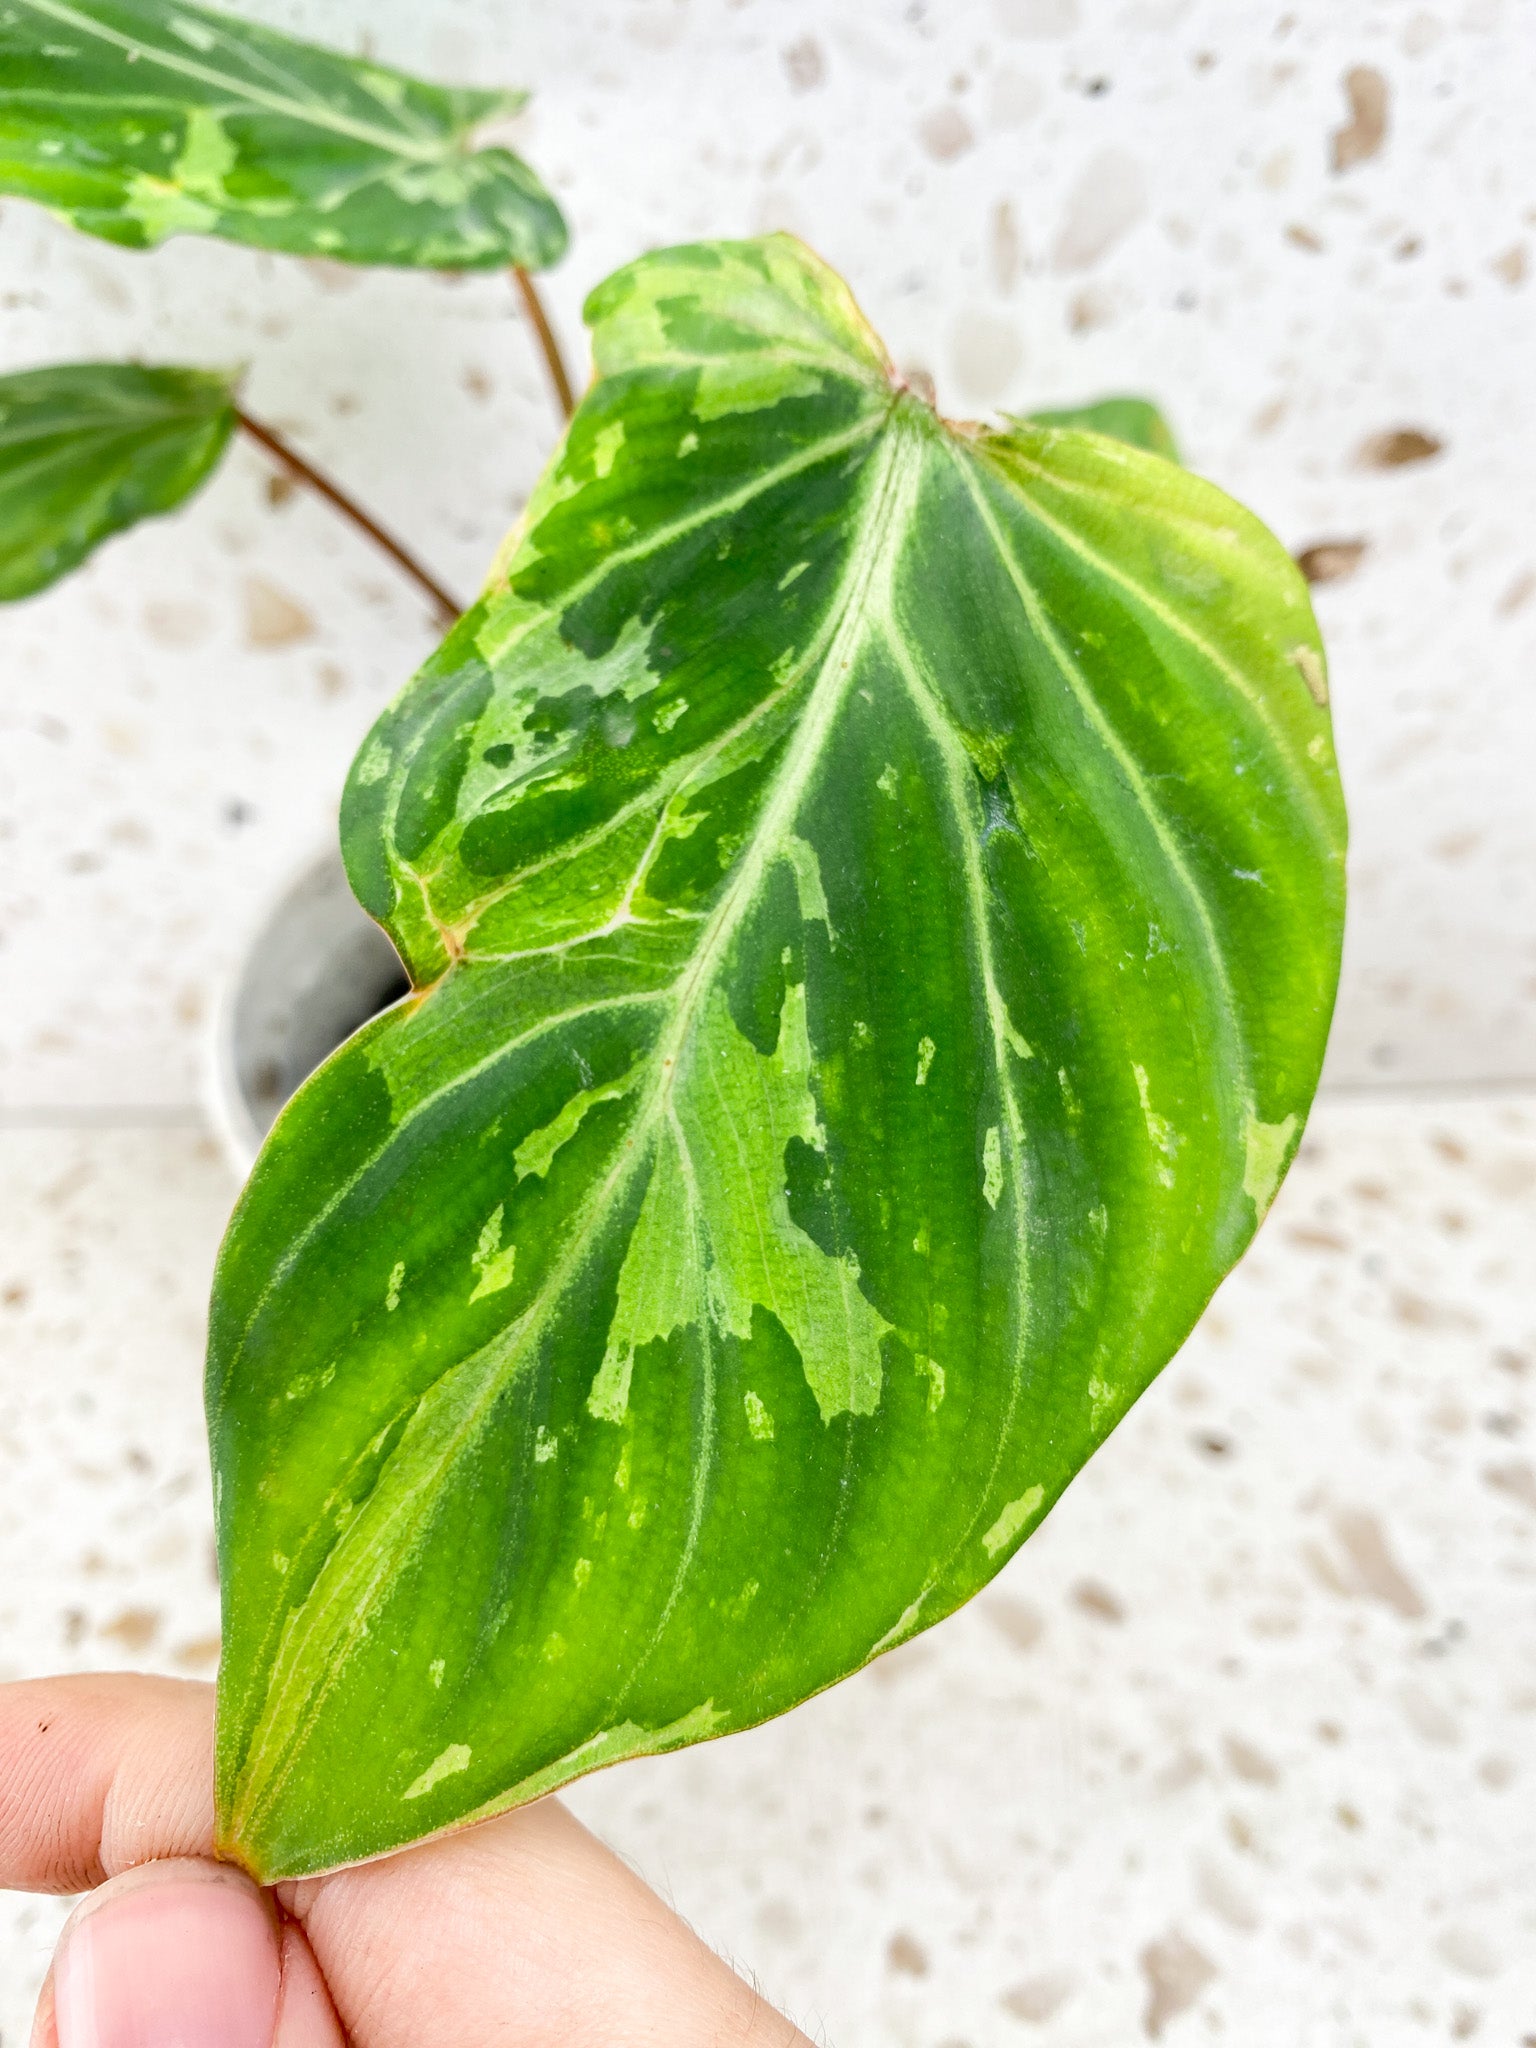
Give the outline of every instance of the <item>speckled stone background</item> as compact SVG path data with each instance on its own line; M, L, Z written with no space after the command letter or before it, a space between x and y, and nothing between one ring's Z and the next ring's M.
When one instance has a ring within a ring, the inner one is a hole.
M1165 402L1193 465L1232 488L1334 577L1318 586L1354 824L1353 923L1327 1093L1291 1184L1198 1336L992 1590L964 1614L774 1728L588 1781L572 1802L811 2030L841 2048L1118 2048L1147 2037L1283 2048L1536 2043L1536 804L1536 408L1530 400L1536 278L1536 11L1528 0L1274 0L586 0L513 8L486 0L250 0L261 17L448 77L536 88L515 132L567 205L576 240L548 295L574 355L584 290L648 244L790 226L846 271L903 364L930 372L946 410L978 413L1139 388ZM218 1656L198 1382L207 1270L234 1189L197 1109L210 1002L274 885L328 832L343 768L368 720L432 642L418 603L363 546L242 448L186 512L119 541L68 584L0 619L0 1676L111 1664L209 1674ZM549 398L506 283L348 273L191 241L139 258L0 207L0 365L97 355L250 363L249 401L347 479L468 593L554 438ZM19 2048L60 1909L0 1901L0 2044Z

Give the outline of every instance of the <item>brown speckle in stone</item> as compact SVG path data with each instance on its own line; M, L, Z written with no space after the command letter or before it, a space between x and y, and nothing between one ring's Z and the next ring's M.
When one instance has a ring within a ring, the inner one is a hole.
M928 1972L929 1960L926 1952L914 1936L904 1930L898 1932L891 1938L887 1950L887 1966L894 1973L923 1978Z
M1291 223L1286 226L1284 233L1286 241L1292 245L1308 253L1322 253L1325 247L1323 240L1314 230L1301 223Z
M1400 427L1381 431L1368 437L1357 450L1355 459L1358 466L1373 469L1390 469L1409 465L1431 459L1443 451L1444 443L1440 438L1422 429L1411 427Z
M100 1628L99 1635L120 1643L130 1653L139 1653L148 1649L159 1632L161 1617L157 1611L147 1608L136 1607L126 1609L113 1620Z
M991 260L994 283L999 293L1006 296L1011 293L1017 281L1020 267L1020 241L1013 206L1004 198L994 208L991 224Z
M1285 1233L1288 1241L1304 1249L1325 1251L1332 1253L1345 1253L1350 1249L1348 1240L1335 1232L1314 1225L1292 1225Z
M1484 1938L1471 1928L1453 1925L1442 1932L1436 1944L1440 1956L1453 1969L1463 1974L1480 1978L1489 1978L1498 1974L1500 1966L1499 1959Z
M792 90L798 94L816 89L823 83L825 75L825 59L820 45L813 36L806 34L784 49L782 54L786 73Z
M1482 1476L1488 1486L1536 1514L1536 1467L1523 1459L1486 1467Z
M270 650L288 646L312 637L316 631L315 619L298 601L264 578L250 575L244 585L245 636L248 645L254 649Z
M6 1308L17 1309L24 1307L29 1299L29 1289L26 1283L21 1281L9 1281L0 1290L0 1301Z
M1096 287L1089 287L1073 296L1068 308L1068 328L1075 334L1088 333L1110 324L1114 316L1114 305L1108 294Z
M1358 1832L1364 1824L1358 1811L1347 1802L1339 1802L1335 1808L1335 1818L1339 1825L1349 1832Z
M1355 1590L1387 1606L1406 1619L1420 1618L1427 1612L1425 1600L1392 1552L1379 1520L1366 1510L1338 1509L1332 1519L1334 1534L1352 1569Z
M1125 1609L1117 1596L1100 1582L1085 1579L1077 1582L1071 1590L1071 1599L1083 1612L1098 1620L1117 1624L1125 1621Z
M950 103L933 110L921 120L918 129L919 137L927 153L937 161L948 162L964 154L974 145L975 136L970 124L959 108Z
M1032 1648L1043 1632L1044 1622L1039 1612L1027 1602L1005 1593L991 1592L982 1604L982 1611L993 1625L1016 1649L1025 1650Z
M1470 1330L1477 1328L1476 1318L1467 1312L1439 1303L1406 1289L1398 1289L1392 1295L1392 1313L1397 1320L1412 1327L1451 1330L1455 1329Z
M280 508L292 500L299 490L296 478L286 471L272 470L265 479L264 490L267 502L272 508Z
M1074 1987L1072 1978L1064 1972L1055 1972L1030 1977L1003 1993L999 2001L1003 2009L1012 2016L1031 2024L1040 2025L1050 2020L1070 1997Z
M1169 2022L1192 2007L1217 1974L1214 1964L1176 1929L1144 1948L1139 1960L1148 1985L1148 1999L1143 2019L1144 2032L1155 2040L1162 2035Z
M1253 1932L1259 1924L1258 1914L1249 1898L1227 1871L1209 1857L1200 1862L1196 1872L1196 1888L1200 1902L1233 1927L1243 1932Z
M221 1649L220 1637L216 1634L195 1639L178 1646L172 1651L172 1661L180 1668L194 1671L205 1670L218 1663Z
M1068 34L1079 25L1079 0L993 0L999 25L1005 32L1019 37L1044 38Z
M1422 1686L1410 1682L1400 1690L1399 1699L1405 1716L1412 1728L1424 1741L1438 1747L1453 1747L1460 1741L1460 1731L1454 1719L1442 1703Z
M194 647L206 639L211 629L210 617L204 607L198 603L170 600L149 600L144 607L143 616L146 633L159 645L179 649Z
M1526 569L1515 577L1498 601L1496 611L1501 616L1511 616L1522 608L1536 592L1536 570Z
M1523 244L1515 244L1492 261L1490 269L1513 289L1525 281L1529 271L1529 263L1526 249Z
M1224 1752L1228 1765L1238 1777L1249 1783L1271 1787L1279 1782L1279 1772L1276 1766L1256 1747L1240 1736L1228 1735L1224 1741Z
M1191 1440L1195 1448L1208 1457L1217 1458L1224 1458L1230 1454L1233 1447L1230 1439L1214 1432L1195 1432Z
M1144 179L1139 163L1121 150L1105 150L1093 158L1083 170L1071 190L1053 252L1053 265L1061 273L1090 269L1139 222L1145 209Z
M1325 584L1345 580L1356 572L1368 549L1368 542L1363 539L1335 539L1312 543L1297 553L1296 561L1309 584Z
M1478 1766L1478 1777L1490 1790L1501 1791L1508 1788L1516 1777L1516 1767L1509 1758L1498 1755L1486 1757Z
M1382 148L1387 132L1389 95L1387 81L1379 71L1370 66L1354 66L1346 73L1343 82L1350 115L1348 122L1332 133L1331 166L1336 173L1345 171L1376 156Z

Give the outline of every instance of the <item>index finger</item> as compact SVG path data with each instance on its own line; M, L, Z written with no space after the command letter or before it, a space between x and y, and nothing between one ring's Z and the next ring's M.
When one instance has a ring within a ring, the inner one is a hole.
M0 1686L0 1888L61 1893L84 1891L138 1864L159 1858L211 1856L213 1837L213 1688L203 1683L125 1675L59 1677Z

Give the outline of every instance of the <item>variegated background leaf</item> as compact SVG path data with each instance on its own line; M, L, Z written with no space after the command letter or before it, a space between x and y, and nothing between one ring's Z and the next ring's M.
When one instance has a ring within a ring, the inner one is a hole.
M615 275L588 304L599 374L481 602L380 721L354 764L342 829L354 887L399 944L419 994L364 1030L306 1085L279 1120L233 1222L217 1275L208 1384L226 1611L218 1752L221 1839L265 1877L345 1862L528 1798L599 1764L743 1727L785 1709L946 1614L997 1571L1172 1353L1262 1217L1298 1139L1317 1078L1339 961L1344 831L1318 637L1300 574L1268 532L1209 483L1103 435L1044 425L953 429L900 383L841 282L798 244L782 237L661 252Z
M236 425L234 376L206 370L104 363L50 366L0 377L0 601L15 600L47 587L83 560L100 542L144 518L171 510L188 497L215 467Z
M548 265L563 253L567 233L556 204L527 165L505 148L472 149L471 130L520 106L524 94L440 87L179 0L0 0L0 188L39 201L88 233L141 249L183 232L208 233L271 250L364 263L453 268Z

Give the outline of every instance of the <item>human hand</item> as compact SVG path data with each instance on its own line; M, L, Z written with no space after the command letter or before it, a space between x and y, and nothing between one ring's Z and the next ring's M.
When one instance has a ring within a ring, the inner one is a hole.
M66 1928L38 2009L32 2048L440 2048L810 2048L805 2037L714 1954L636 1876L553 1798L368 1865L263 1891L230 1865L213 1862L213 1694L206 1685L137 1677L90 1676L0 1686L0 1888L89 1893Z

